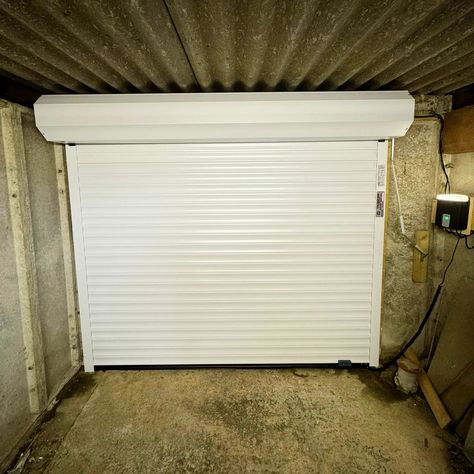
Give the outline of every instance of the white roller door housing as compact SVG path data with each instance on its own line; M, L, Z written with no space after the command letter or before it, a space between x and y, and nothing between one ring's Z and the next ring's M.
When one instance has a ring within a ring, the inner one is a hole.
M283 140L243 141L244 135L237 141L158 143L96 144L79 144L66 147L71 200L85 367L124 365L183 365L364 363L378 365L379 347L387 142L373 139L337 141Z

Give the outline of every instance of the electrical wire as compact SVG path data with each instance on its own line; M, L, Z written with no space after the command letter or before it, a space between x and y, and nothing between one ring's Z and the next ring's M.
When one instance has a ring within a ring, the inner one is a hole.
M468 238L474 235L473 233L467 235L457 230L454 230L446 228L447 229L443 229L450 234L454 235L459 238L464 239L464 241L466 248L470 250L474 249L474 245L473 247L469 246L469 245L467 241Z
M440 131L438 145L438 151L440 160L440 164L445 177L445 192L451 193L451 186L448 173L447 174L446 166L444 161L442 143L442 135L444 128L444 119L442 115L435 113L434 116L437 117L440 123Z
M468 236L466 236L464 237L464 241L465 245L468 250L473 250L474 248L474 244L473 246L469 246L468 243L468 238L472 235L474 235L472 234Z
M438 305L438 310L435 319L435 324L433 329L432 330L433 334L431 340L429 349L427 357L427 361L426 365L428 369L430 365L432 360L433 353L435 346L435 341L437 337L437 332L440 319L440 309L442 302L443 294L441 294L440 297L440 301Z
M424 328L424 327L429 319L438 299L441 292L442 287L443 286L439 285L435 293L427 312L424 317L418 328L412 337L403 345L401 350L394 356L388 361L380 367L374 369L372 370L383 371L389 367L400 358L419 336Z
M441 282L439 286L443 287L446 278L447 272L453 262L461 237L458 237L453 251L451 257L451 258L448 264L445 268Z
M445 193L451 193L451 186L448 173L447 172L446 165L444 161L443 153L442 140L442 135L444 128L444 119L442 115L433 111L432 110L431 115L421 116L415 116L415 118L438 118L440 125L440 130L438 144L438 152L440 161L440 165L442 170L445 177L445 182L444 189Z
M432 353L434 348L434 344L436 337L437 329L439 321L439 317L438 316L435 320L435 326L433 330L433 335L431 341L429 350L427 358L427 367L429 367L431 363ZM467 248L467 249L471 250L474 249L474 246L470 247L467 242L467 239L474 234L466 235L460 234L459 232L450 230L451 229L443 229L447 232L453 235L455 235L461 239L464 239L464 242ZM438 312L439 314L439 309Z
M429 307L423 319L415 332L411 338L404 344L399 352L383 365L377 368L371 368L371 370L382 371L389 367L400 358L415 341L419 336L423 330L431 315L439 297L444 285L447 273L450 267L453 262L461 238L458 237L449 262L444 270L442 279L433 297Z
M395 151L395 140L396 139L392 138L391 143L391 161L392 175L394 179L394 185L397 201L399 213L399 220L401 232L404 236L405 232L404 220L402 211L401 200L399 190L397 174L395 166L395 157L394 159Z
M370 369L381 371L386 369L402 356L406 351L415 341L419 336L423 330L431 315L439 297L446 279L447 272L452 264L460 241L463 237L467 249L474 249L468 245L467 240L469 236L465 236L455 231L447 230L458 238L457 239L450 260L444 270L441 282L438 286L427 311L423 319L412 337L404 344L399 352L388 361L380 367ZM421 249L416 243L412 241L406 233L405 228L397 177L395 165L394 152L394 138L392 138L391 157L391 165L395 188L399 213L400 230L402 234L425 258L428 254ZM442 133L444 129L444 118L438 113L432 112L432 115L424 116L415 116L415 118L423 118L436 117L440 123L440 133L438 143L438 150L441 168L445 177L445 183L444 190L449 193L452 190L443 155L442 142Z

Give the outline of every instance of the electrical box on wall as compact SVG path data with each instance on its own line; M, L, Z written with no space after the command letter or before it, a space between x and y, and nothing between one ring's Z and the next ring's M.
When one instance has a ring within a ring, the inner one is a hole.
M470 235L473 229L474 221L473 215L474 213L474 199L466 195L458 194L438 194L435 200L433 200L432 217L432 222L440 227L445 229L459 232L465 235Z

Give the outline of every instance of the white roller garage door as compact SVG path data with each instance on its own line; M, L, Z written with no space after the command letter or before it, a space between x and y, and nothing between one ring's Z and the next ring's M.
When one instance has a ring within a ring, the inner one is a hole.
M344 362L378 364L383 226L383 194L385 187L386 142L358 142L240 143L126 145L88 145L68 146L68 162L86 370L98 365L263 364L333 363Z

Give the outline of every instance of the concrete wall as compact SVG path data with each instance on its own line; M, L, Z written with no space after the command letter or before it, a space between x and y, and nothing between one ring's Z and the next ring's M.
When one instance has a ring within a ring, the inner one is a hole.
M431 336L437 344L429 370L429 375L454 421L459 420L458 431L465 438L474 414L474 407L460 419L474 398L474 287L474 250L467 250L464 241L460 241L452 264L448 272L439 311L439 322L431 332ZM474 152L446 156L450 166L449 170L452 191L474 196ZM440 237L444 242L444 262L450 261L457 238L443 232ZM474 237L470 237L468 241L469 246L474 246Z
M71 366L71 361L69 356L70 348L68 335L69 331L67 313L66 282L64 277L63 238L61 233L60 210L59 206L54 149L51 143L46 142L35 126L34 117L30 114L22 114L22 121L25 146L26 169L30 199L31 219L33 228L39 304L45 362L47 389L51 393L55 390Z
M22 328L19 304L19 293L10 216L5 157L4 155L2 127L0 127L0 459L2 459L14 445L22 431L32 420L30 409L23 346Z
M71 245L64 177L64 160L62 146L48 144L36 129L32 111L0 100L0 408L0 467L42 410L71 376L78 365L80 356L77 343L77 316L71 254Z
M390 172L388 196L388 207L385 248L381 345L382 359L387 358L397 352L413 333L421 320L429 303L433 289L432 273L425 283L413 283L412 278L413 246L401 233L393 173ZM435 119L416 119L405 137L395 140L395 165L406 232L413 241L417 230L429 230L432 234L431 215L431 204L438 187L438 156L439 122ZM433 236L430 241L433 245Z
M440 168L438 151L440 124L436 118L416 119L406 136L395 141L395 162L407 234L413 239L417 230L429 230L430 240L427 279L425 283L414 283L412 279L413 249L409 242L401 235L393 176L389 179L388 205L383 286L384 290L382 324L382 360L394 355L413 334L424 316L436 289L441 280L443 271L450 260L457 238L431 225L431 201L438 192L443 192L444 178ZM474 398L474 325L472 321L474 310L474 250L468 250L461 240L455 258L448 272L445 284L438 303L426 328L415 344L418 354L430 364L428 373L453 420L458 421ZM451 192L474 195L474 152L455 155L444 155L451 183ZM418 97L417 102L417 115L447 112L449 104L444 97ZM474 408L470 409L458 427L458 432L465 437L472 420ZM472 247L474 240L472 236L469 241Z
M417 118L405 136L395 140L395 163L406 230L409 237L414 241L416 230L429 230L429 251L427 280L423 283L412 282L413 249L410 243L401 234L398 209L393 176L389 175L388 206L385 249L383 296L381 353L384 360L395 354L414 332L425 314L440 280L442 272L450 256L449 251L450 236L431 225L431 211L432 201L437 193L443 192L444 184L439 158L440 123L438 119L428 117L436 113L442 114L450 110L451 105L450 96L416 96L416 106L415 115L424 118ZM435 321L445 319L443 306L439 304L424 332L418 339L414 346L421 355L427 355L434 331L439 328ZM453 172L450 156L445 156L449 174ZM472 180L472 170L465 170L466 180ZM441 298L441 304L446 294L446 290Z

